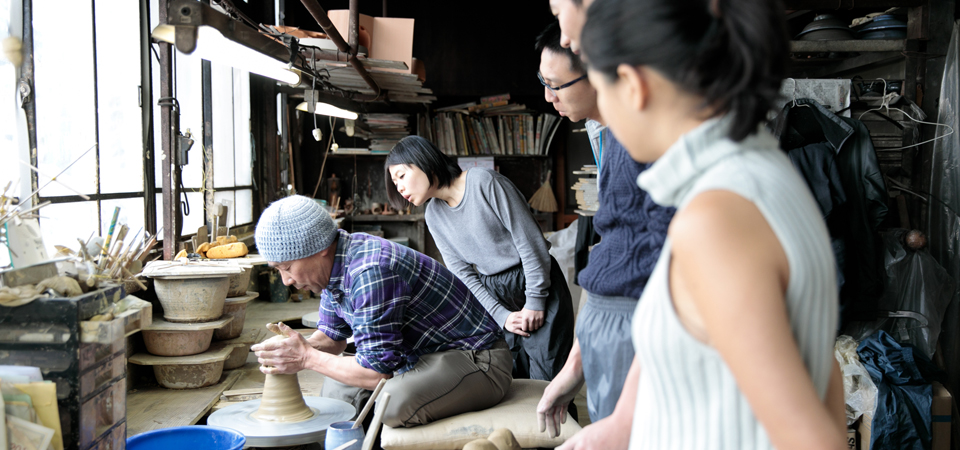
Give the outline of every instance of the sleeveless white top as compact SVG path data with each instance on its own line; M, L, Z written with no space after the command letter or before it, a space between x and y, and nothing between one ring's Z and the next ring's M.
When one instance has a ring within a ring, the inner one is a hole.
M699 193L710 190L730 190L754 203L779 239L789 263L789 282L785 296L791 328L808 372L821 398L825 398L832 366L834 338L838 317L838 298L835 261L821 213L806 185L772 135L762 129L737 144L726 137L729 129L728 119L712 119L685 135L646 171L638 177L638 183L658 204L682 209ZM772 444L725 362L716 350L692 337L680 322L674 310L668 282L671 242L668 238L636 310L632 325L633 340L641 370L630 443L630 449L771 449Z

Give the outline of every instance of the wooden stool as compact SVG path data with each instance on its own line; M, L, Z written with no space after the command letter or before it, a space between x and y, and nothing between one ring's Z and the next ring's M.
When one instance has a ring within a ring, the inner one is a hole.
M536 412L536 408L548 383L545 381L521 379L513 381L510 388L502 401L497 405L486 410L466 413L440 420L426 425L408 428L394 428L384 425L381 434L381 446L386 450L461 450L465 444L476 439L485 438L494 431L501 428L506 428L511 430L523 448L553 448L561 444L582 428L568 413L567 420L561 427L561 436L551 439L546 432L540 432Z

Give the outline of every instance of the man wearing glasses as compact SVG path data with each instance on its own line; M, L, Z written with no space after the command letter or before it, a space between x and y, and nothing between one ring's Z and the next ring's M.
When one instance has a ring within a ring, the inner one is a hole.
M587 384L587 404L591 421L595 422L610 415L615 407L634 357L630 331L634 309L659 256L674 209L657 206L636 183L637 176L648 166L634 161L610 132L604 130L596 101L596 92L585 77L586 72L578 56L561 44L560 22L554 22L538 37L536 48L541 53L540 76L546 100L552 103L558 112L572 121L587 120L586 126L599 170L599 209L593 217L593 226L602 239L589 254L589 263L576 275L580 285L587 293L587 300L577 319L575 342L565 365L546 389L538 406L541 429L556 435L560 418L565 416L567 407L583 384ZM580 228L584 227L584 220L578 219Z
M595 161L599 168L601 157L601 134L604 129L596 101L596 92L587 79L587 73L579 57L568 48L562 47L560 43L560 28L558 22L552 22L537 38L535 49L542 56L538 77L544 88L545 99L552 104L559 114L573 122L577 122L586 119L586 126L590 139Z

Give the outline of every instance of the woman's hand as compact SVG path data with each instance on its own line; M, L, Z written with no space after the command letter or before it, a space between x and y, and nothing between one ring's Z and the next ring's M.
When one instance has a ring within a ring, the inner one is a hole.
M523 318L520 311L516 311L509 314L506 322L503 327L509 332L525 337L529 337L531 335L523 330Z
M261 366L260 371L266 374L293 374L307 368L307 361L316 350L301 334L280 322L279 327L283 335L279 335L251 347L257 356Z
M572 370L562 370L550 383L545 389L537 408L537 414L540 432L546 431L550 438L559 436L561 429L561 424L566 422L568 407L585 381L582 370L577 373Z
M519 312L521 316L523 324L523 330L531 333L536 331L543 326L545 318L545 312L523 308Z
M585 427L580 431L557 448L557 450L612 450L627 449L629 445L630 430L631 422L623 423L618 422L616 417L611 416L593 423Z

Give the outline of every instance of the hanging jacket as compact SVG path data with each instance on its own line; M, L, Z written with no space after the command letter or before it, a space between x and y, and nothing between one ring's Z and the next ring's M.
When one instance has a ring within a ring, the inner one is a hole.
M839 175L845 201L836 211L829 211L828 223L845 243L844 265L843 270L845 282L840 294L843 313L841 322L846 322L852 317L875 312L877 301L883 292L884 278L882 247L877 230L887 214L886 198L887 194L880 168L868 130L860 120L837 116L813 99L798 99L794 102L788 102L772 124L773 131L785 152L813 145L824 145L834 153L835 167ZM831 180L829 173L814 178L806 177L813 191L828 189L815 184ZM801 169L801 174L816 168L806 167Z

